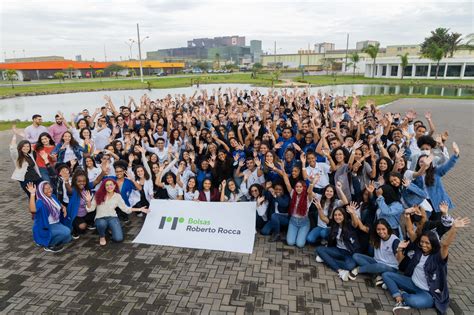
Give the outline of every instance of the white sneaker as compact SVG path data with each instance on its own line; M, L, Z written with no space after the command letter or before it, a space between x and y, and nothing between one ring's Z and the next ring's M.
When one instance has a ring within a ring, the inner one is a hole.
M317 261L315 262L322 263L324 262L322 258L321 257L317 255L315 259Z
M387 286L384 282L381 286L382 289L387 290Z
M345 282L349 280L349 271L345 270L341 270L340 272L339 270L339 276L342 280L343 281Z

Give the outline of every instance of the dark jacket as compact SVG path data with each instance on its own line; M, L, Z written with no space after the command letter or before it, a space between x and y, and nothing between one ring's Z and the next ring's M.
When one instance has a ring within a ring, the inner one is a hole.
M360 251L360 246L358 238L356 229L349 223L343 230L341 234L344 244L349 252L352 254L356 253ZM339 224L333 223L330 228L331 228L328 239L328 247L337 247L337 236L339 228Z
M212 190L211 188L210 196L211 202L215 202L220 201L220 194L218 189L217 188L213 188ZM207 199L205 194L202 190L201 192L200 190L198 200L201 201L207 201Z
M266 191L264 193L265 199L269 202L268 209L268 214L269 218L274 212L275 214L275 205L277 202L278 206L278 212L281 213L288 213L289 206L290 202L290 198L288 194L284 194L275 198L270 192Z
M436 253L430 254L425 263L424 268L425 275L428 285L430 294L433 296L435 308L442 314L446 313L449 303L449 294L447 282L447 262L448 258L444 259L441 256L441 252L439 251ZM400 265L403 266L405 275L411 277L416 267L420 260L423 251L417 246L415 245L407 249L405 258Z

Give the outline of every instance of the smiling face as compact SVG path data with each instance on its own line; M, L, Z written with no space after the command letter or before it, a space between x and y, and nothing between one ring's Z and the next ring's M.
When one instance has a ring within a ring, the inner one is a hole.
M69 132L65 132L63 135L62 139L64 143L68 144L68 142L69 144L72 138L71 134Z
M85 159L85 163L87 168L93 168L94 166L94 164L92 158L89 157Z
M335 158L337 163L340 163L344 162L344 154L342 150L337 150L335 154Z
M115 170L116 175L117 179L121 179L124 178L125 173L124 169L123 169L120 167L116 167Z
M401 181L399 177L395 176L390 176L389 180L391 185L394 187L400 187L401 183Z
M203 188L205 191L209 191L211 188L211 181L208 179L206 179L203 183Z
M381 223L377 224L376 229L377 234L381 239L386 240L387 240L389 236L387 227L383 224L379 224Z
M423 235L420 240L419 243L419 245L424 255L429 254L432 250L432 246L428 237L429 236Z
M143 168L144 167L138 167L136 170L137 175L139 178L143 178L145 174L145 172Z
M50 143L50 139L46 136L42 136L40 139L40 141L43 145L44 146L48 146Z
M304 190L304 185L300 182L296 183L296 184L294 188L296 192L298 195L302 193Z
M194 178L190 178L188 181L187 185L189 189L194 189L196 186L196 179Z
M330 199L334 197L334 191L332 187L327 187L325 191L325 197L328 199Z
M333 217L335 222L340 225L344 222L344 216L341 210L338 209L334 211Z
M381 161L380 159L379 166L380 171L387 171L388 169L388 165L386 161L382 159Z
M48 183L43 186L43 192L45 196L50 198L52 196L53 192L53 190L50 184Z
M30 143L25 143L21 148L21 152L26 155L27 154L30 152L31 148L31 147Z
M83 175L81 175L76 178L76 184L79 189L82 190L84 189L87 183L87 178Z
M228 182L228 187L229 191L234 192L236 191L236 186L235 182L231 181Z
M107 193L111 193L115 191L115 187L116 187L115 183L112 181L106 181L105 184L105 188Z
M259 197L259 191L257 187L252 187L250 190L250 195L254 198L255 198Z
M274 163L274 158L272 153L271 152L267 152L265 155L265 162L272 163Z

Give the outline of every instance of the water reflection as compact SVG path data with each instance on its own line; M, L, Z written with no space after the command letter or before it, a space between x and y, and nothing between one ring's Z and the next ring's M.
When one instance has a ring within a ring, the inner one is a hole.
M38 96L20 97L9 99L0 100L0 120L8 120L19 119L23 120L30 119L33 114L37 113L43 115L45 120L53 120L54 114L59 110L63 111L67 119L72 113L76 113L85 108L91 110L104 104L103 96L106 94L111 96L116 106L128 105L129 96L134 97L138 101L145 92L153 99L162 98L168 94L174 95L179 94L191 95L196 91L203 89L207 89L209 94L215 89L221 88L223 92L228 88L244 90L252 90L256 88L262 93L266 93L270 89L266 87L254 87L248 84L210 84L197 87L188 87L169 89L137 90L102 91ZM350 95L354 92L359 95L386 95L390 94L419 95L466 96L474 96L474 88L459 88L426 86L386 85L352 84L354 85L339 85L315 87L310 88L312 93L320 92L341 95Z

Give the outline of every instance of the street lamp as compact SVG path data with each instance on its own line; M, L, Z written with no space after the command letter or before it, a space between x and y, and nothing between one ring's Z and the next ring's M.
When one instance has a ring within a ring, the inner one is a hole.
M135 42L135 40L131 39L130 39L124 43L129 47L130 54L129 55L129 60L131 60L132 56L132 47Z
M147 36L142 40L140 39L139 24L137 23L137 40L139 51L139 58L140 74L142 84L143 82L143 70L142 66L141 51L141 43L146 39L150 37L148 36Z

